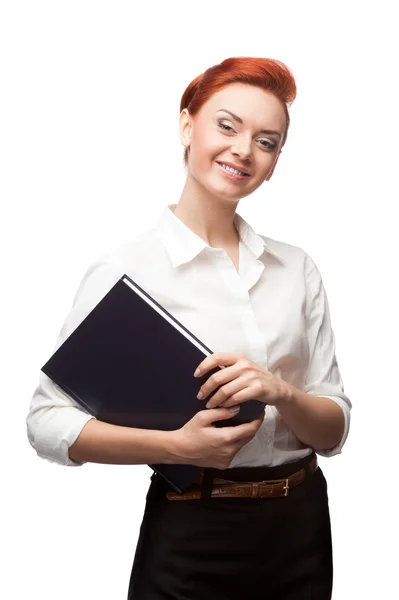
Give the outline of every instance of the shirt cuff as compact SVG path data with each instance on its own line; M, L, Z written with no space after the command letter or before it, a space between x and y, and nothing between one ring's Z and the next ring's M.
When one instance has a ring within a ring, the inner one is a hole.
M34 438L28 435L31 444L39 456L51 462L55 462L65 466L82 466L85 462L79 462L69 458L69 448L76 440L83 428L89 420L95 417L84 411L72 406L70 407L62 407L52 411L51 422L39 424L35 432Z
M329 398L341 407L344 415L344 431L342 437L340 441L334 448L327 450L314 450L319 455L325 457L331 457L341 453L344 444L347 438L349 432L350 420L350 409L347 402L338 396L333 396L321 394L317 394L317 396Z

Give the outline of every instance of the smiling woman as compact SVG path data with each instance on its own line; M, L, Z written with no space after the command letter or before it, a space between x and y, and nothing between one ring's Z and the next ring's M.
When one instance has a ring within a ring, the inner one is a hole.
M210 259L230 288L231 298L224 303L224 315L218 323L218 285L204 272L203 283L208 289L215 316L213 326L224 330L223 351L228 347L228 314L239 314L240 293L250 294L248 313L257 312L254 322L247 321L246 335L252 338L252 359L241 352L215 352L199 365L195 377L218 365L225 368L207 379L198 396L210 411L223 407L231 409L250 399L262 400L268 407L264 421L257 424L255 434L233 458L207 469L185 494L176 494L155 477L150 489L130 584L129 599L170 597L176 600L212 598L260 600L267 582L267 600L331 599L332 588L332 555L329 512L325 478L317 464L314 449L325 456L340 453L348 432L350 401L344 393L334 354L334 343L321 276L309 256L303 263L304 252L287 244L278 244L278 258L284 257L285 269L266 262L260 246L252 245L252 229L245 230L236 214L237 203L271 178L286 140L290 121L288 106L296 96L296 84L289 69L277 60L254 58L229 58L194 79L181 97L180 134L188 176L174 215L194 234L207 243ZM183 428L186 462L196 462L201 454L197 425L191 421ZM266 369L263 357L266 338L271 338L272 320L277 330L275 345L280 347ZM307 292L297 283L314 279L315 300L309 300L308 313L313 321L303 322L303 308ZM230 279L228 264L217 259L215 252L221 249L243 279ZM278 315L295 315L289 332L277 325ZM309 342L295 357L295 337ZM258 353L254 352L260 327L264 335ZM250 263L245 261L244 244L253 252ZM271 321L264 323L268 300ZM252 290L246 287L245 277L252 279ZM245 348L244 336L235 348ZM294 491L295 481L303 482ZM264 272L254 272L260 264Z
M87 270L57 342L58 347L125 273L140 284L171 314L214 352L198 365L200 378L216 367L222 367L198 384L203 409L176 431L158 431L116 426L93 418L41 372L27 421L29 440L40 456L71 467L90 461L117 464L193 464L203 471L186 492L178 495L158 476L152 476L130 580L128 600L202 600L206 598L221 600L283 600L330 600L332 587L332 547L326 482L315 455L332 456L340 453L348 435L351 404L344 391L338 367L327 299L320 272L310 256L301 248L258 234L236 211L239 201L271 179L287 137L290 121L288 109L297 92L292 72L282 63L269 58L229 58L194 79L182 96L178 126L188 175L178 203L168 204L156 226L136 239L99 258ZM234 426L214 426L230 417L248 400L259 400L266 407L255 421ZM170 396L166 385L165 403Z

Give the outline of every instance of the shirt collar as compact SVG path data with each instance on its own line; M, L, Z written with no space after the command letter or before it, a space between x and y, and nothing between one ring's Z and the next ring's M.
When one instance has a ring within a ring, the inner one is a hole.
M191 260L199 254L204 248L212 248L200 237L196 234L179 219L173 212L177 205L175 204L168 204L165 208L157 224L156 229L157 233L170 257L174 268ZM257 259L266 251L283 263L284 259L274 250L270 246L263 237L257 234L247 222L236 212L234 219L241 241L247 246Z

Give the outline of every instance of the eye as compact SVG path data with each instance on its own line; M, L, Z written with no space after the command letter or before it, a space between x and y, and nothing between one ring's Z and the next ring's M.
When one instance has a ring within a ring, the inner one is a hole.
M260 141L262 146L271 150L273 150L276 148L277 144L268 140L264 139L262 139L258 141Z
M220 120L218 120L218 126L225 131L234 132L234 130L233 128L222 121Z

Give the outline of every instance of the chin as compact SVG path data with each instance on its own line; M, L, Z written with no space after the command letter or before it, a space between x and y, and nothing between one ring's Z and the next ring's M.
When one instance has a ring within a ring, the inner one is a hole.
M251 189L235 186L234 185L219 183L219 185L214 183L207 185L207 189L214 195L219 197L224 200L233 200L238 201L243 198L251 194L254 190L251 186Z
M213 183L207 183L203 186L209 194L222 200L227 201L237 201L243 196L243 192L236 189L232 186L220 185L216 185Z

